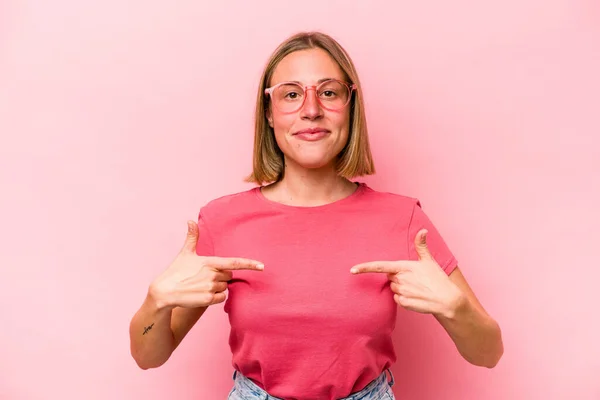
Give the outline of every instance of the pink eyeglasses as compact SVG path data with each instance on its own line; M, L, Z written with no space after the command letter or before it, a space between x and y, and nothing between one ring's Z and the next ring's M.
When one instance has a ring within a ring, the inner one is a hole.
M321 107L327 110L334 111L338 111L347 106L351 99L351 94L356 88L356 84L351 84L335 79L330 79L322 82L317 85L302 85L296 82L283 82L275 85L269 88L265 89L265 95L269 95L275 107L282 113L292 113L296 112L302 108L306 99L306 95L309 89L315 90L317 100Z

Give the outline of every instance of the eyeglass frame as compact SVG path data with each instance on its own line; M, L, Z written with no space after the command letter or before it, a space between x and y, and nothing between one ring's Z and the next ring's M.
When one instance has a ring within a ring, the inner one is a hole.
M302 88L305 94L308 92L309 89L314 89L316 96L318 104L323 108L329 111L339 111L345 108L352 100L352 96L353 92L357 89L357 85L354 83L350 84L341 80L333 78L332 79L328 79L316 85L303 85L298 82L290 81L281 82L268 88L264 89L264 94L269 96L272 101L273 97L272 93L280 86L287 84L293 84L298 86ZM348 100L346 104L338 109L332 109L325 106L321 101L317 93L317 88L318 88L327 83L333 81L338 82L342 84L348 88L349 94ZM305 95L298 109L288 112L281 111L278 107L279 111L285 114L291 114L297 112L302 109L306 100L307 96Z

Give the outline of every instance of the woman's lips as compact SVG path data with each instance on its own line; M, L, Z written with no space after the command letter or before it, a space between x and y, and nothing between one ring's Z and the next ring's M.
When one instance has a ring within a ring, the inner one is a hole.
M327 131L329 130L318 128L314 129L307 129L299 131L298 132L294 134L294 136L302 140L309 141L314 141L319 140L326 136L331 132Z

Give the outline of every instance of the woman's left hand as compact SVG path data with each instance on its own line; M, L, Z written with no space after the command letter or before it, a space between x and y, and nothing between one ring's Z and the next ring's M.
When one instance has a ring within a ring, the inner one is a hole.
M351 272L356 274L372 272L387 273L391 289L394 293L395 302L406 309L413 311L451 318L465 300L463 293L449 278L432 256L427 246L426 240L427 230L423 229L416 234L415 243L419 261L402 260L398 261L376 261L358 264L351 268Z

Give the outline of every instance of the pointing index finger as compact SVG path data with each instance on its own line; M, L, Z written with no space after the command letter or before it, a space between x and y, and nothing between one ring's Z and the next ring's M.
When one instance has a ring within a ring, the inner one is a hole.
M264 264L258 261L244 258L234 257L208 257L208 264L220 270L257 270L261 271L264 270Z
M354 274L366 273L370 272L383 273L391 273L393 274L405 271L409 268L409 262L393 261L373 261L355 265L351 268L350 272Z

